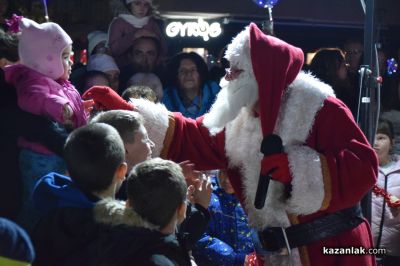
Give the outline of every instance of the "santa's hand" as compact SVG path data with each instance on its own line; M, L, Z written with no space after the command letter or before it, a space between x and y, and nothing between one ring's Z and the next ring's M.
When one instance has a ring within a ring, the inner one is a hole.
M279 153L267 156L264 156L261 162L261 173L262 175L266 175L270 174L271 175L273 180L278 181L286 185L290 184L292 180L292 177L290 173L289 166L288 158L287 154L282 152L283 153Z
M116 110L120 109L125 110L129 110L133 111L134 109L133 104L127 102L122 98L118 94L118 93L109 87L105 86L93 86L82 95L82 98L86 100L93 99L94 102L97 109L102 110Z

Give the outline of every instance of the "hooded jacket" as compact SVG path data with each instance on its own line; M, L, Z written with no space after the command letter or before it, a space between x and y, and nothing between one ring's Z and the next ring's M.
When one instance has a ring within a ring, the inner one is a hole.
M39 180L33 195L35 205L43 215L33 234L33 241L36 249L37 255L34 265L113 265L190 265L190 260L188 254L181 247L175 235L165 235L159 232L157 227L147 222L131 209L127 209L123 202L110 199L100 200L91 195L86 194L77 189L69 177L52 173Z
M394 214L386 204L382 218L382 214L384 202L384 198L373 194L372 197L372 229L375 247L380 233L381 235L379 248L386 248L387 255L396 256L400 256L400 215L394 216ZM394 162L386 167L380 167L377 184L380 188L384 188L388 193L396 197L400 197L400 158L396 156ZM381 231L380 229L380 225L383 219L383 226Z

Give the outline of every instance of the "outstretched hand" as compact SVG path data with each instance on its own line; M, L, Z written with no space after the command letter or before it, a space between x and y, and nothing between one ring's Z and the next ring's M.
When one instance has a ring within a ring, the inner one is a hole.
M82 96L83 99L86 100L92 99L97 109L102 110L115 110L120 109L125 110L129 110L133 111L135 109L133 104L127 102L115 91L109 87L105 86L93 86L85 92Z
M196 188L194 189L200 189L201 185L201 172L196 170L195 169L195 164L188 160L187 160L180 163L179 164L182 169L182 171L186 181L188 188L191 184L192 185Z
M194 204L199 204L203 207L207 209L209 205L211 197L212 189L211 183L209 179L206 175L199 171L195 170L195 166L192 162L188 161L184 161L178 164L180 165L188 187L188 192L187 197L190 202Z

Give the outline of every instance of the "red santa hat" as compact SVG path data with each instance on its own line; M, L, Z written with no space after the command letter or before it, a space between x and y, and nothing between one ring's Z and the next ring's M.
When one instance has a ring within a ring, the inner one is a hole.
M273 132L277 119L283 94L288 85L292 83L300 71L304 61L304 56L302 50L283 41L272 36L266 35L252 22L249 27L250 35L250 50L252 67L258 86L261 126L264 137Z

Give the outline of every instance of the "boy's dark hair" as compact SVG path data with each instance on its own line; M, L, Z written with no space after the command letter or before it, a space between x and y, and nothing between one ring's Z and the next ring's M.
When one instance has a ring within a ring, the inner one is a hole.
M185 202L187 190L187 186L181 169L179 165L171 161L155 158L139 164L131 171L127 179L127 197L133 208L140 216L163 229L171 220L175 212L180 205Z
M64 156L69 174L71 178L80 189L87 192L94 192L106 190L111 184L115 173L117 169L125 160L125 151L123 143L117 131L112 126L101 123L93 123L79 128L73 131L68 138L64 147Z
M392 142L395 136L392 122L386 119L384 119L380 118L378 124L377 133L386 135L390 138L391 142Z
M18 38L16 34L11 33L7 33L0 29L0 58L4 58L12 62L16 62L19 60L18 49Z
M139 128L143 123L143 119L141 115L136 112L124 110L109 110L111 111L102 112L96 115L90 122L93 123L104 123L110 125L115 128L118 132L124 143L134 143L134 134Z
M129 98L141 98L146 99L153 102L157 102L157 96L155 92L149 87L147 86L142 86L135 85L128 87L122 94L121 96L124 100L129 101Z

